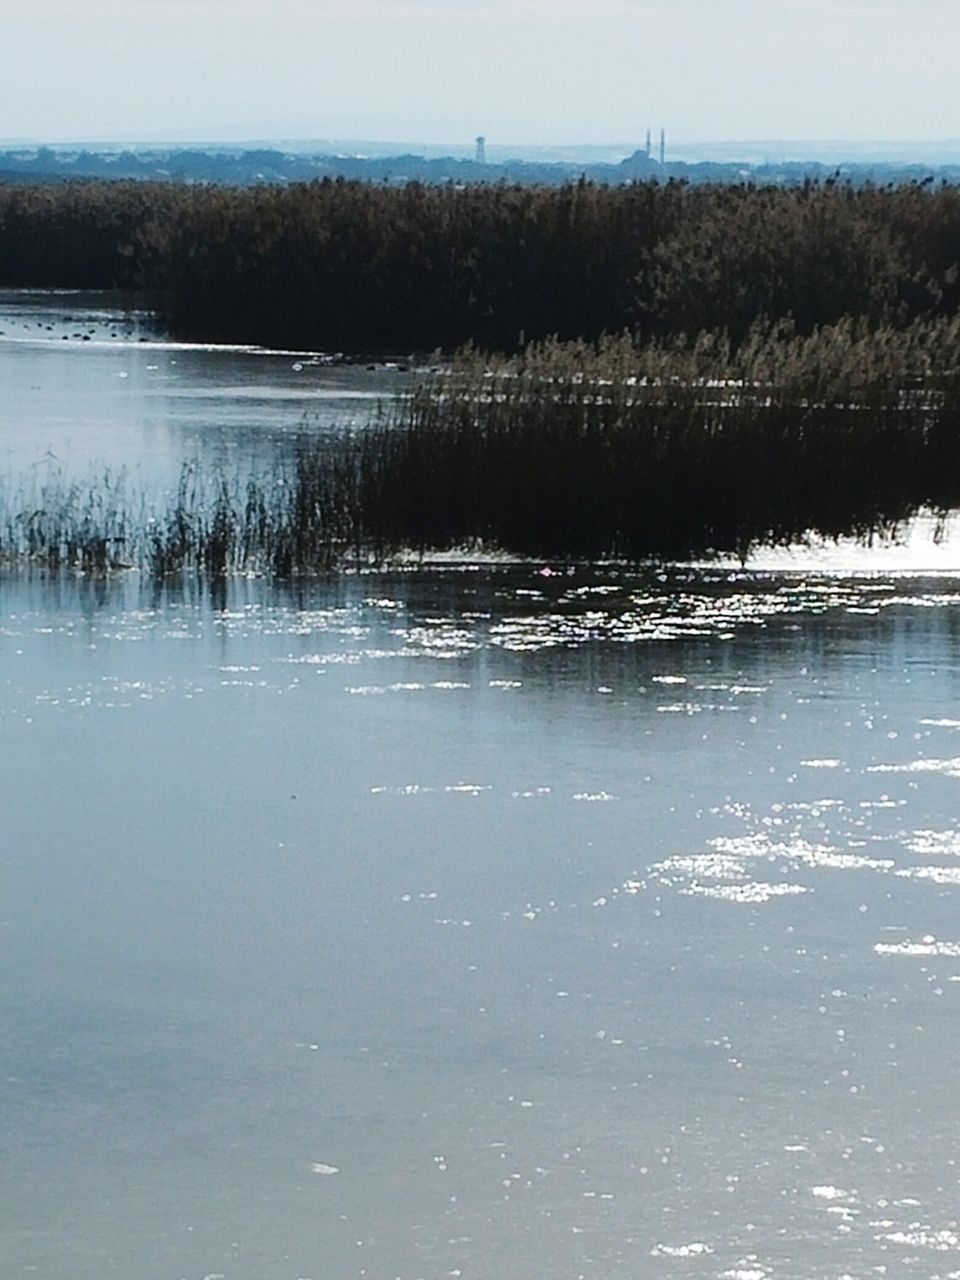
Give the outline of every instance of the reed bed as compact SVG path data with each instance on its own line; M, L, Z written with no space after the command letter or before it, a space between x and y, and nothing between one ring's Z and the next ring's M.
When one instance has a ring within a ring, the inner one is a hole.
M511 352L556 333L569 341L629 330L643 341L724 327L738 344L757 318L792 315L804 333L856 313L879 325L960 311L960 186L912 184L854 187L832 181L784 187L642 182L612 188L584 182L549 188L493 184L395 187L339 180L246 189L172 183L92 182L0 186L0 283L10 286L131 287L150 292L169 332L181 337L328 351L450 351L468 341Z
M626 337L592 344L548 341L511 358L465 349L447 373L426 380L367 429L327 441L303 437L290 461L266 475L234 476L192 462L165 503L149 503L112 475L81 486L51 476L27 490L0 493L0 562L95 573L130 565L158 578L189 572L215 578L236 571L286 577L397 557L481 546L527 557L569 558L682 559L734 552L745 561L753 548L852 535L866 541L891 534L921 508L946 513L960 504L960 319L919 321L897 330L849 319L802 334L789 322L755 326L736 348L720 331L639 346Z
M189 573L212 579L233 573L259 573L282 578L298 573L320 573L364 554L358 541L348 546L345 538L354 525L355 513L344 505L355 484L350 461L354 452L349 436L327 447L304 439L288 464L277 464L268 475L240 475L216 466L208 469L197 459L184 464L174 491L162 498L150 497L131 486L125 474L96 473L84 481L67 480L54 468L41 480L0 486L0 567L96 575L134 569L158 580Z
M791 544L811 536L872 538L891 534L921 507L944 512L960 504L960 324L956 321L920 322L899 331L847 320L803 336L788 323L755 326L736 350L717 332L639 348L625 338L595 344L547 342L511 360L464 352L452 374L420 387L398 424L364 441L361 482L365 543L427 551L480 541L532 556L676 558L735 552L745 560L754 546Z

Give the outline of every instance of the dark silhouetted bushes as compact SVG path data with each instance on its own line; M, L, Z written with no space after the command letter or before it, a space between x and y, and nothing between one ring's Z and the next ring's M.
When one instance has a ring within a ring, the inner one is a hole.
M175 335L308 349L363 351L452 349L471 340L486 349L512 350L553 335L569 340L627 331L644 340L725 328L736 345L757 319L792 316L801 333L852 314L896 327L924 315L954 315L960 303L960 189L946 186L855 187L830 182L792 187L636 183L612 188L583 182L555 188L499 185L385 187L341 179L296 185L247 189L134 182L82 182L30 187L0 187L0 284L36 286L130 287L153 290Z

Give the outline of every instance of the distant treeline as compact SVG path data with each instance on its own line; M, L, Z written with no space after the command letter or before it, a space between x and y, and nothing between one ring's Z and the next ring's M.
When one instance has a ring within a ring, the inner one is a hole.
M556 188L497 185L388 187L340 180L240 189L129 182L0 187L0 285L136 288L152 291L171 331L181 337L343 351L451 350L468 341L507 352L549 337L595 340L604 334L628 332L641 341L722 329L738 345L758 318L792 318L800 334L852 314L874 325L904 326L919 317L953 317L960 307L960 187L912 185L856 188L832 181L793 187L636 183L613 188L582 182Z
M839 176L856 185L867 183L906 183L925 180L960 182L960 165L954 160L943 163L946 151L934 163L865 157L837 163L821 160L766 160L762 163L723 160L663 161L642 148L618 161L583 154L579 159L505 158L488 162L465 156L413 154L369 155L328 149L285 151L263 147L247 148L211 145L198 147L58 149L47 147L0 150L0 182L50 182L86 178L239 185L282 184L340 178L400 186L417 181L430 184L465 183L505 183L554 187L583 179L605 185L619 185L640 179L742 184L745 179L761 184L792 185Z

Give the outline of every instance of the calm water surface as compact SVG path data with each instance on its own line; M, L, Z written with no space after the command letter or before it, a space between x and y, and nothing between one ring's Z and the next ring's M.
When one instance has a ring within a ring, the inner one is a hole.
M106 585L0 580L0 1146L2 1274L68 1280L325 1280L344 1277L605 1280L679 1275L724 1280L955 1276L960 1270L960 1109L955 1088L960 990L960 575L821 570L808 564L739 571L727 567L636 573L508 566L345 576L290 592L242 581L217 594L144 588L134 577ZM150 467L149 432L131 416L96 426L93 390L64 428L87 458L133 446L117 437L131 423ZM113 354L8 350L0 338L0 375L22 358L48 364L51 387ZM155 429L171 459L186 437L178 397ZM243 435L202 396L210 435ZM24 456L25 443L3 405L3 443ZM35 424L49 431L52 397L42 392Z
M150 486L176 478L183 460L197 457L243 468L270 460L299 433L364 424L382 399L396 393L406 382L399 370L313 363L306 355L217 345L200 346L171 342L158 335L146 311L121 306L122 296L89 293L0 290L0 465L9 475L56 464L64 473L82 478L106 466L127 469L132 479Z

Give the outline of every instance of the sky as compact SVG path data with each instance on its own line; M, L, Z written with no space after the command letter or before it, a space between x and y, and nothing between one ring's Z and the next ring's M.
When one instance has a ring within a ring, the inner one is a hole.
M483 132L491 142L552 145L641 141L648 126L677 142L747 139L929 140L960 137L960 77L955 71L960 27L959 0L0 0L0 139L67 140L239 140L251 138L363 138L430 143L464 142Z

